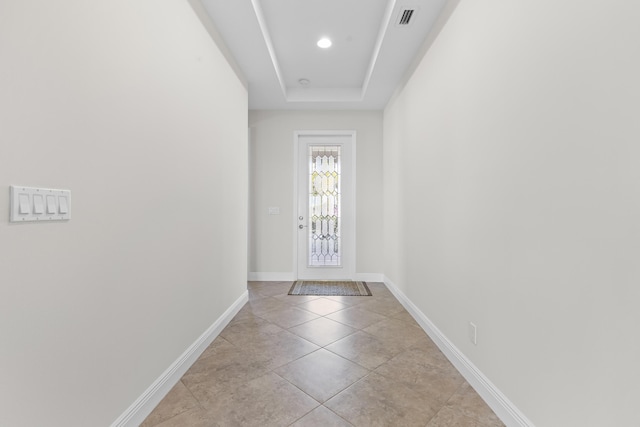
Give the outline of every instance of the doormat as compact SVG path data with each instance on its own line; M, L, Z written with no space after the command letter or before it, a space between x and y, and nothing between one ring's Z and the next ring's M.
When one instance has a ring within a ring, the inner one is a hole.
M372 296L372 294L366 283L361 281L321 281L299 280L300 281L295 281L288 294L291 295L305 295L328 296Z

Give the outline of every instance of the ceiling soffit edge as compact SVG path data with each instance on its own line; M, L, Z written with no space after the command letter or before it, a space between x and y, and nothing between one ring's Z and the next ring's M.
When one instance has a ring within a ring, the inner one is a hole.
M251 0L252 5L261 31L270 57L279 83L285 98L287 98L287 90L277 58L271 37L269 32L261 5L259 0Z

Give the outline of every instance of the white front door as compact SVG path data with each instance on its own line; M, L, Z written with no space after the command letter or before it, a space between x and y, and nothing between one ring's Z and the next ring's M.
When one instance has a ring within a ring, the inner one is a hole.
M296 200L297 212L295 224L297 236L297 278L308 280L353 280L355 265L355 131L307 132L295 132L295 140L297 156L297 189Z

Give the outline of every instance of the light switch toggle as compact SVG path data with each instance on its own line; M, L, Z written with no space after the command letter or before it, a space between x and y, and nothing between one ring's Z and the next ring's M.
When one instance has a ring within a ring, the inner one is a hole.
M59 213L62 214L67 214L68 212L68 202L66 197L65 196L61 196L57 199L59 199Z
M25 215L30 213L30 209L29 198L28 194L24 194L20 193L18 197L19 197L19 214Z
M36 194L33 197L33 213L36 214L43 214L44 212L44 200L42 195Z
M57 213L56 205L56 200L55 196L49 194L46 198L47 210L47 214L48 214L52 215Z

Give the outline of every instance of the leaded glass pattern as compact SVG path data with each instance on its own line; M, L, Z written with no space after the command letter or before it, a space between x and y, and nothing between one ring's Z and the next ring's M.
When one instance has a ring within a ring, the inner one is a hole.
M341 214L340 192L341 180L340 169L341 165L340 146L309 146L309 267L336 266L341 266L341 233L340 224Z

